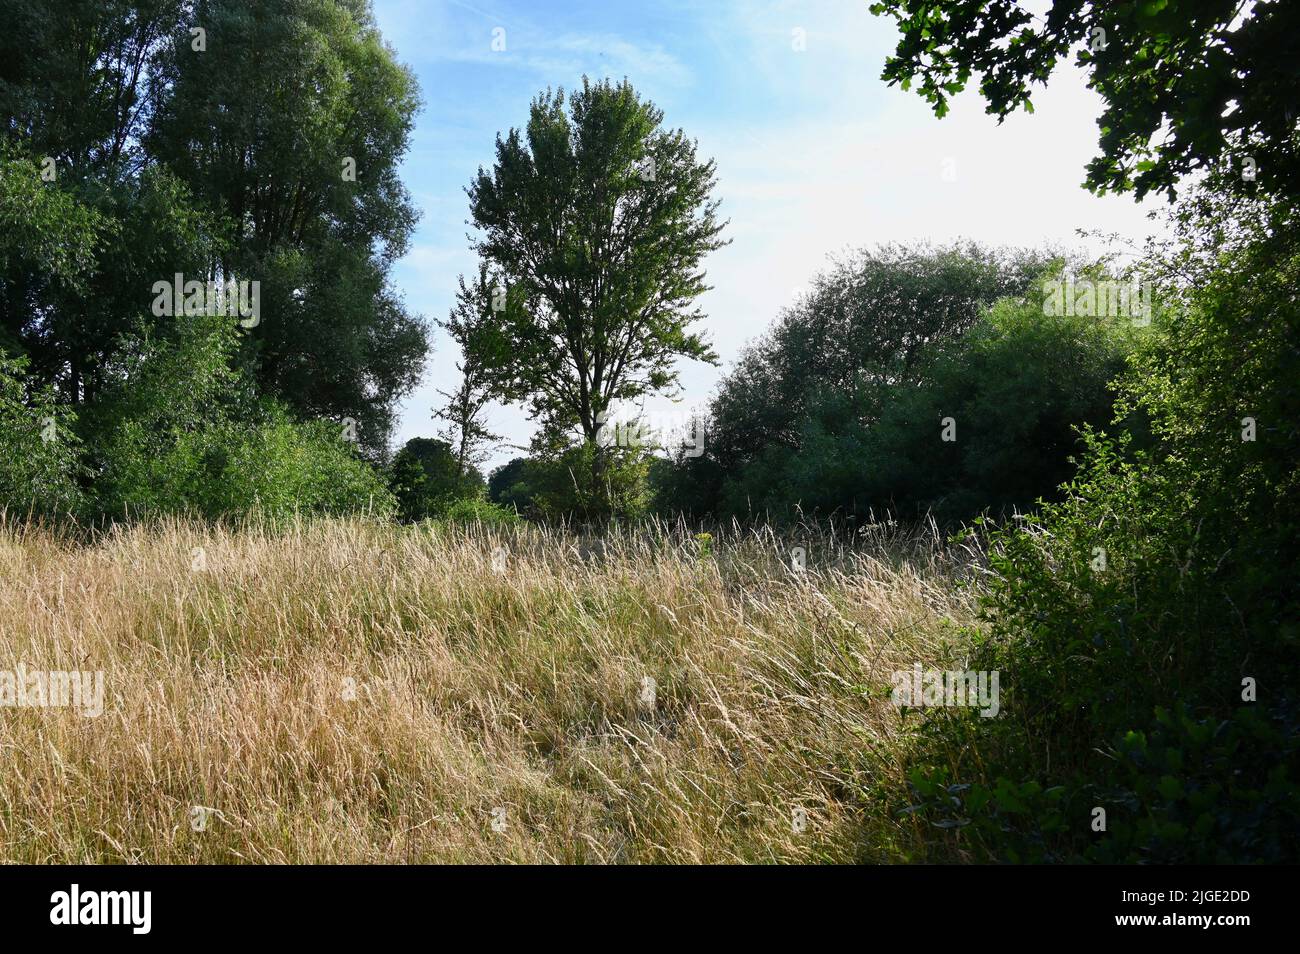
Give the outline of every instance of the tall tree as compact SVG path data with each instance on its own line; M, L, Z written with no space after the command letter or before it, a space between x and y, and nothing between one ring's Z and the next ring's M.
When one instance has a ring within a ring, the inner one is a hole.
M693 302L707 288L701 264L705 255L724 244L711 193L716 181L714 163L697 161L695 144L681 132L662 129L663 113L628 85L584 80L572 96L548 90L533 101L527 128L497 138L494 170L481 169L468 190L472 223L480 231L474 245L484 268L505 283L493 292L504 347L488 348L483 357L500 399L527 402L533 417L541 419L541 442L554 444L558 435L576 432L593 445L609 404L671 389L679 378L674 362L683 357L712 362L718 360L703 337L687 329L703 316ZM591 478L598 484L602 454L596 452Z
M30 358L30 371L76 403L94 398L119 340L148 328L157 337L175 330L149 315L153 283L180 274L199 280L236 277L260 282L260 323L243 334L240 357L265 394L281 398L302 416L353 417L363 443L376 450L385 443L396 401L417 382L428 345L424 322L409 313L389 282L390 265L405 249L417 214L397 174L419 103L416 82L379 35L368 0L67 0L53 7L38 0L0 0L0 117L9 149L0 158L6 177L24 172L29 159L42 188L67 195L71 207L96 215L96 236L74 289L38 256L10 256L0 280L0 341Z
M95 240L81 250L76 284L67 281L55 259L46 253L6 259L0 279L0 335L6 349L28 355L32 372L43 382L57 384L63 399L78 403L92 396L100 386L105 363L120 337L133 331L147 315L150 287L161 275L205 270L216 250L210 216L164 168L150 167L140 139L154 115L147 80L154 63L182 17L182 0L70 0L55 7L29 0L0 0L0 117L5 132L4 173L14 184L24 175L53 202L95 217Z
M139 142L153 111L146 83L155 58L183 17L184 0L62 0L56 6L42 0L0 0L0 20L6 27L0 34L0 122L8 135L23 139L35 155L55 159L62 177L116 179L139 170L145 160Z
M976 72L990 112L1002 119L1021 106L1031 111L1031 86L1043 82L1072 51L1105 103L1099 125L1101 154L1088 165L1087 185L1097 191L1174 192L1179 178L1195 170L1232 168L1224 181L1240 191L1262 190L1300 199L1300 137L1297 132L1300 73L1295 67L1295 36L1300 27L1300 6L1291 0L1110 0L1055 0L1044 18L1029 12L1013 0L875 0L872 12L894 16L902 30L895 55L887 61L881 78L908 88L913 81L940 117L947 113L949 97L961 91Z
M361 423L361 441L376 447L385 441L394 401L416 383L428 345L424 323L408 313L387 282L390 265L404 253L417 215L398 174L419 102L416 82L378 32L367 0L195 0L192 14L177 26L173 42L150 78L158 111L147 141L152 151L228 222L229 240L215 270L262 282L261 321L249 334L246 352L264 389L310 415L355 416ZM198 50L193 30L205 30Z

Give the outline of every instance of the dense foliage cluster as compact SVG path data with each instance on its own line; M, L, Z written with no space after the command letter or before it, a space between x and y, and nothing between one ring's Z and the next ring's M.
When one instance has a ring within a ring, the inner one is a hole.
M53 17L45 4L4 0L0 68L0 378L3 461L0 507L15 512L95 518L184 511L214 517L251 512L392 510L392 497L373 465L385 451L396 401L419 379L427 346L425 325L407 313L387 280L391 263L403 253L417 214L397 175L419 100L414 79L379 37L367 0L121 0L64 3ZM214 287L240 289L229 309ZM168 300L165 289L183 288L184 300Z

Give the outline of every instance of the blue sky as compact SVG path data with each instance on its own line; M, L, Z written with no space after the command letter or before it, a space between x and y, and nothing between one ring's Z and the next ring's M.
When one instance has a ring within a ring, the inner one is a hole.
M674 416L704 401L746 341L760 334L830 257L852 248L897 240L970 238L993 244L1099 246L1074 235L1077 228L1141 237L1154 229L1143 208L1124 196L1093 197L1080 187L1086 162L1095 154L1099 102L1070 67L1036 98L1034 115L1018 114L999 127L973 92L958 98L947 118L937 121L919 96L886 86L877 78L897 35L891 21L871 16L867 0L707 0L690 3L673 0L533 0L373 0L380 29L421 83L424 105L402 173L422 216L408 253L392 277L411 309L433 319L447 316L459 274L473 272L464 189L480 165L491 167L496 134L526 122L530 100L547 86L572 88L586 75L628 80L665 112L665 125L682 128L718 166L718 196L732 243L705 261L712 290L700 300L721 367L684 363L679 404L664 398L647 402L647 412ZM455 381L456 350L439 332L423 384L403 402L397 441L436 433L430 411ZM533 429L520 409L497 407L490 422L513 443L525 444ZM519 454L505 447L491 457L489 467ZM493 36L504 38L505 50L493 50Z

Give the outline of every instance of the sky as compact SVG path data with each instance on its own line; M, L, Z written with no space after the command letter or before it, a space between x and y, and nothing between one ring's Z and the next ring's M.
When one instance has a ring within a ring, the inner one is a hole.
M665 112L664 124L697 141L698 156L715 160L727 245L704 260L710 290L699 299L705 330L722 364L681 363L681 393L645 402L646 412L668 422L705 403L746 342L758 337L831 258L857 248L895 241L970 239L993 245L1058 246L1100 251L1100 239L1080 239L1077 230L1141 238L1156 229L1146 216L1156 203L1136 204L1130 196L1094 196L1081 187L1087 162L1095 156L1100 101L1072 65L1060 69L1034 100L1034 114L1018 113L999 125L972 89L953 100L951 112L940 121L918 94L887 86L878 76L898 37L893 20L870 15L868 0L693 0L373 0L378 25L400 60L416 72L424 102L401 173L422 215L407 253L391 276L410 309L431 321L447 317L460 275L475 272L465 190L480 166L492 168L496 135L525 124L532 99L549 87L573 88L585 76L627 80ZM438 330L422 384L402 402L396 445L442 428L430 414L456 382L457 347ZM521 408L493 406L488 423L512 445L526 445L534 427ZM488 469L522 453L504 445L487 460Z

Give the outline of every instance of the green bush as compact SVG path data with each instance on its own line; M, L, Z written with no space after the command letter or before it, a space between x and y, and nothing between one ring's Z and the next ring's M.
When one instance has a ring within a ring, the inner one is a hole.
M397 453L388 469L389 486L397 500L399 517L406 522L444 515L457 501L477 497L483 492L485 484L482 476L473 466L465 473L447 441L424 438L413 438Z
M1082 450L1078 427L1105 424L1112 418L1115 393L1111 385L1144 330L1128 317L1046 315L1041 282L1061 276L1058 271L1046 273L1020 297L1002 299L985 309L973 324L916 350L908 375L874 384L872 401L864 403L860 394L823 382L803 395L803 418L794 424L793 446L775 442L755 452L741 468L726 473L709 454L691 461L681 457L655 471L660 510L694 511L692 500L707 497L716 485L723 513L786 520L807 514L851 516L858 519L889 511L912 520L932 512L942 523L967 520L984 511L1001 514L1033 508L1040 497L1052 497L1074 469L1070 458ZM711 448L712 431L706 430L706 448Z
M1243 247L1211 252L1201 268L1196 246L1172 258L1170 266L1196 280L1159 289L1174 305L1157 334L1136 352L1123 384L1117 421L1142 417L1155 444L1143 450L1128 437L1088 433L1081 468L1058 503L1048 504L1030 527L1000 529L991 536L995 578L984 608L989 628L969 665L1002 671L1003 717L991 720L937 718L925 736L920 763L933 769L920 799L929 817L955 797L966 819L946 818L957 836L998 856L1131 861L1295 860L1300 844L1296 808L1300 607L1294 580L1300 568L1300 308L1300 256L1289 228L1265 228ZM988 793L1056 794L1012 819ZM1107 808L1108 832L1092 832L1087 811ZM977 766L957 754L973 750L981 755Z
M464 524L478 524L490 527L505 527L519 525L524 521L514 509L504 507L480 497L459 498L445 507L439 518L448 522Z
M337 423L326 421L296 422L283 407L268 403L263 418L254 425L226 424L214 430L206 459L223 465L206 482L205 512L210 516L256 512L277 517L296 513L338 515L363 512L383 517L393 515L397 504L375 467L359 457L344 437L344 431Z
M297 422L278 403L252 398L242 376L231 367L235 331L223 322L194 318L172 342L139 342L119 371L119 383L99 401L88 425L87 444L94 449L96 506L107 517L183 512L216 518L255 513L276 517L292 514L339 514L363 511L386 515L397 507L392 495L373 467L359 457L339 424L323 421Z
M808 294L782 310L769 330L745 350L712 399L706 421L704 456L676 459L673 475L657 467L657 511L692 515L796 517L798 511L868 510L862 489L864 431L882 412L890 385L916 384L936 345L960 338L979 322L983 308L1001 298L1024 293L1050 261L1047 255L1019 250L989 249L969 243L943 246L893 244L853 252L811 280Z
M1086 425L1102 426L1112 418L1115 395L1110 383L1124 370L1126 358L1143 332L1129 317L1045 315L1041 290L1037 288L1022 298L1001 300L988 310L979 324L961 338L937 347L918 385L890 387L882 415L858 441L865 462L858 487L859 498L878 511L889 509L910 517L930 510L942 521L964 520L984 511L1003 514L1032 508L1040 497L1052 497L1073 472L1072 457L1083 449L1077 430ZM941 440L944 419L951 419L953 441Z
M36 387L25 373L26 361L6 358L0 352L0 510L13 514L46 516L75 513L81 508L79 441L74 429L75 417L68 408L57 403L51 389Z
M585 443L562 448L547 456L515 460L494 470L489 482L489 499L517 511L530 519L549 521L601 522L609 519L636 520L650 513L652 501L650 475L653 457L639 448L609 447L597 449L593 444ZM593 466L599 466L604 493L597 495L589 490L591 483L583 478L591 473Z
M979 855L1017 863L1189 864L1286 863L1296 860L1300 822L1300 730L1293 713L1280 711L1266 717L1259 709L1239 708L1225 718L1195 714L1181 702L1174 710L1157 707L1145 728L1119 732L1101 749L1098 768L1073 774L1064 771L1056 784L1018 775L992 774L957 783L948 764L913 768L909 778L914 800L904 811L918 814L937 832ZM970 718L940 717L929 740L954 751L960 741L981 746L981 755L995 755L989 771L1006 770L1005 752L989 745L988 734Z
M524 515L532 515L534 511L533 503L535 494L533 487L538 464L532 459L519 457L495 468L489 474L487 486L488 500Z

